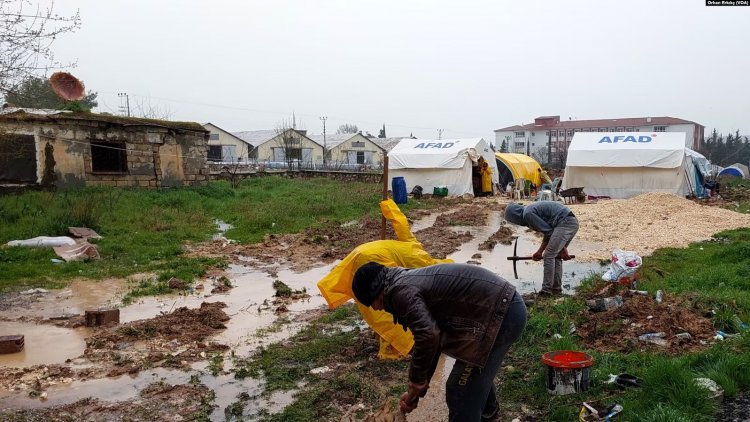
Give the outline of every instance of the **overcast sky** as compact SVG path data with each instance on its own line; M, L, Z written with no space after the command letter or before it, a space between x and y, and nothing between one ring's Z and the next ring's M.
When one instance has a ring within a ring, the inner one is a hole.
M294 112L302 127L313 133L323 132L319 116L328 116L327 129L332 134L341 123L352 123L375 134L385 122L388 136L409 135L436 139L438 129L444 129L443 138L479 136L494 140L493 129L532 121L538 115L557 115L581 119L659 116L681 117L726 132L738 129L750 136L750 7L705 7L705 0L541 0L533 1L295 0L236 1L152 0L56 0L56 10L61 14L80 9L83 28L58 40L54 47L58 60L78 60L73 73L99 94L99 111L118 112L118 92L130 93L131 108L142 106L171 111L171 119L213 123L230 131L271 129Z

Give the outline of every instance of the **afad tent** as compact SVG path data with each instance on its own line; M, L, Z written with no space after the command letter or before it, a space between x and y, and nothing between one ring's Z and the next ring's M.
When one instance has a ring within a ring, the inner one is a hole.
M495 155L499 172L499 180L500 186L504 188L509 183L513 183L517 178L522 178L530 181L537 186L541 186L542 182L542 169L539 163L533 158L524 154L510 153L501 153L497 152Z
M703 156L685 147L685 134L678 132L666 132L656 133L640 132L592 133L580 132L575 134L568 150L567 162L562 185L563 189L583 187L586 194L596 196L607 196L613 198L630 198L646 192L664 192L682 196L693 195L702 196L704 181L711 166Z
M408 192L418 185L422 187L424 193L432 193L435 187L447 187L448 195L452 196L473 195L472 168L477 165L479 157L484 157L492 171L492 180L494 185L498 180L498 171L493 152L485 140L481 138L430 140L404 138L388 153L389 163L389 177L404 177Z

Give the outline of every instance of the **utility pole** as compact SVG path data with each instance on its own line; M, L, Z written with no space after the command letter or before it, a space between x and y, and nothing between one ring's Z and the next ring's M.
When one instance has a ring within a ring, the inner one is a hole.
M323 136L324 140L323 151L323 163L324 169L326 169L327 159L326 157L327 153L326 132L326 123L327 117L323 116L319 118L323 123Z
M438 135L438 140L441 140L442 138L442 134L444 130L445 129L437 129Z
M118 97L121 99L121 103L120 108L121 112L126 110L128 118L130 116L129 97L127 93L117 93ZM126 102L125 106L122 105L122 98L124 98Z

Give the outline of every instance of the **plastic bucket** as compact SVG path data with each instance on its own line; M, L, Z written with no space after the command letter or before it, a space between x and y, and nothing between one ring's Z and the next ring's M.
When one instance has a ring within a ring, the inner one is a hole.
M583 392L589 389L591 373L591 369L594 363L594 358L583 352L564 350L545 353L542 357L542 361L547 367L546 386L549 393L556 395L565 395Z
M407 203L407 192L406 185L405 181L403 177L392 177L392 185L393 199L396 204L403 204Z

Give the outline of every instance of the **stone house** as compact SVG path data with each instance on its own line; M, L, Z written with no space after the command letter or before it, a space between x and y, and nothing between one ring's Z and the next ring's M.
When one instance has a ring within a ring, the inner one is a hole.
M65 188L98 185L119 186L162 187L205 184L208 179L207 153L209 132L198 123L166 121L99 114L35 109L5 108L0 110L0 185L39 185Z

